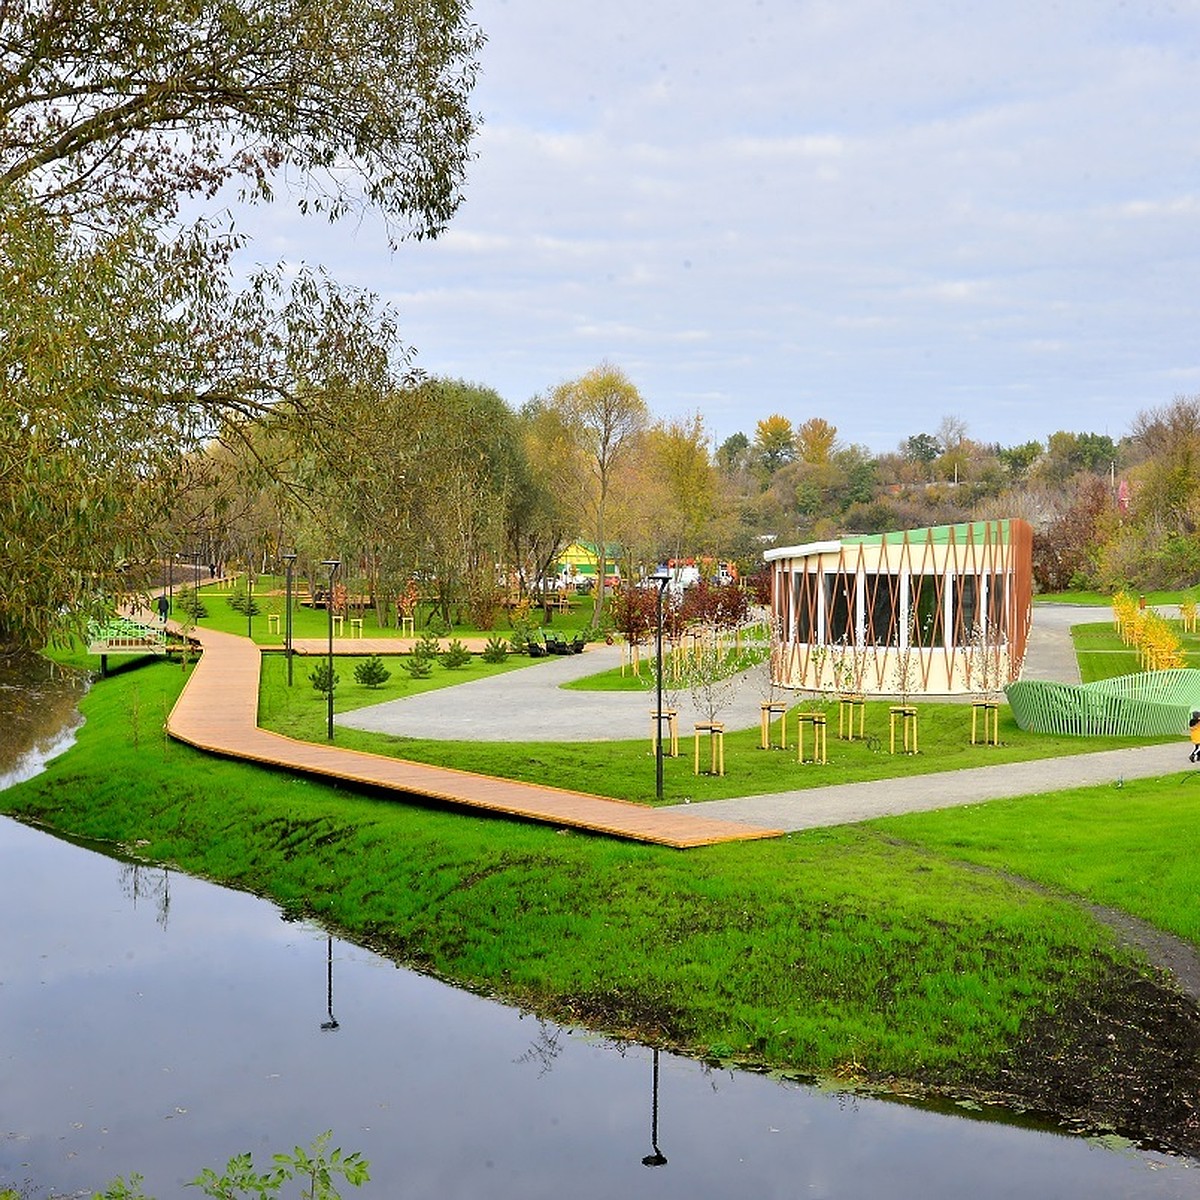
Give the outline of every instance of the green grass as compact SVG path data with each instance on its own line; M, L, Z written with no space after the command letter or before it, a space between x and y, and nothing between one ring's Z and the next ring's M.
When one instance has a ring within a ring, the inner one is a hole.
M1128 674L1140 673L1143 669L1135 650L1123 642L1112 621L1072 625L1071 634L1080 670L1081 681L1087 683ZM1180 642L1187 656L1187 666L1193 666L1200 662L1200 634L1183 632L1180 621L1168 621L1180 636Z
M1117 786L1056 792L1006 802L877 821L875 826L945 856L1013 872L1065 891L1123 909L1200 946L1200 771L1193 769L1156 779L1132 780Z
M282 645L286 599L285 582L282 577L260 576L255 582L254 599L260 612L249 620L253 639L262 645ZM202 627L246 636L248 630L247 617L228 603L236 589L228 586L201 584L200 595L208 614L197 623ZM572 635L590 628L592 605L589 598L575 598L569 613L553 612L550 624L545 625L542 610L534 610L535 629ZM328 616L325 609L306 607L293 602L293 637L299 640L325 638L328 634ZM482 630L468 623L455 624L449 636L468 637L496 633L507 638L513 630L503 610L499 610L492 629ZM379 627L373 607L362 612L364 637L402 637L401 630L393 625ZM416 629L418 635L427 628L433 612L432 606L424 602L417 608ZM272 613L279 616L280 633L270 632L269 617ZM172 618L182 623L187 615L177 603L172 611ZM177 581L176 592L190 586L190 580ZM293 586L298 591L301 585L297 582ZM351 632L347 622L346 633Z
M789 750L761 751L759 728L728 732L725 737L726 776L694 775L691 737L681 737L681 756L663 763L666 802L699 801L952 770L1145 744L1141 738L1078 738L1021 732L1006 705L1000 709L1000 746L970 744L970 707L963 704L918 703L920 754L890 754L888 700L867 702L866 740L844 741L837 738L838 703L808 702L803 707L827 713L829 764L798 763L795 750L795 706L789 712ZM646 803L655 803L655 776L647 723L647 738L621 741L521 743L416 739L338 727L338 745L486 774L533 782L552 781L560 787ZM309 685L304 659L296 662L294 687L288 691L283 656L268 656L264 661L259 720L266 727L300 740L325 741L327 712L324 698ZM388 684L374 692L353 683L352 658L334 662L342 681L336 694L336 711L343 712L395 696L475 678L492 670L476 659L463 671L447 671L438 666L431 679L413 684L398 666L385 657L394 672ZM504 668L539 669L539 661L511 657Z
M1056 603L1103 607L1111 609L1113 594L1093 591L1068 591L1057 593L1039 593L1034 599L1035 604L1044 603ZM1170 605L1199 599L1197 589L1155 590L1141 592L1134 588L1129 590L1134 596L1144 596L1147 605Z
M903 844L905 822L814 831L777 840L679 852L385 800L199 754L162 736L162 724L184 675L176 665L156 664L100 682L83 703L87 718L77 746L36 779L0 794L4 808L79 835L138 845L143 855L274 899L290 911L310 914L404 961L562 1019L662 1041L695 1052L809 1073L863 1070L961 1083L995 1065L1028 1017L1054 1009L1120 956L1107 932L1068 903L960 865L957 845L947 854ZM608 779L618 782L626 761L617 757L604 767ZM1039 810L1039 821L1057 822L1053 806ZM925 817L919 830L936 829L936 818ZM1019 819L1013 834L1029 837Z

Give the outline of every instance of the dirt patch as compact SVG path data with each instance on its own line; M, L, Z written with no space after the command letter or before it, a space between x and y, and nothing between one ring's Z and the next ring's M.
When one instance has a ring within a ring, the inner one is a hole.
M1174 986L1167 976L1113 967L1081 996L1032 1022L992 1079L978 1081L990 1095L1018 1106L1051 1113L1086 1130L1110 1129L1142 1143L1197 1156L1200 1152L1200 1012L1191 998Z

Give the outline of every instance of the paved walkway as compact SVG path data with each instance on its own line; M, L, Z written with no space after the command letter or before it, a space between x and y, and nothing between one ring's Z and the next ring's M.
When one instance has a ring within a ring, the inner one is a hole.
M260 762L535 819L680 847L775 835L779 833L1079 786L1111 784L1187 770L1184 744L1084 753L1070 757L653 809L560 789L513 782L293 740L256 727L260 651L244 638L199 629L205 653L167 723L172 736L207 750ZM461 740L606 740L649 737L654 691L610 693L563 689L563 683L621 665L622 649L596 645L581 655L549 658L512 673L381 704L337 717L338 725L413 736ZM1057 605L1035 607L1024 677L1078 681L1078 671L1069 638L1070 625L1105 616L1100 610ZM757 672L750 672L720 714L730 729L758 727L763 681ZM337 654L395 653L402 643L340 638L334 642ZM682 735L703 716L681 695L666 699L679 709ZM326 641L297 642L298 650L313 655L326 653Z
M620 649L596 646L583 655L547 661L518 672L358 710L337 719L347 726L416 737L505 741L649 738L652 688L645 695L564 690L559 684L621 664ZM1086 752L1087 741L1080 739L1081 753L1070 757L705 802L671 809L691 819L719 817L759 829L798 830L1079 786L1111 784L1188 769L1185 746L1160 745L1119 751ZM1108 610L1070 605L1036 605L1023 677L1078 683L1078 666L1069 635L1071 625L1107 619ZM757 727L762 693L757 678L746 679L722 715L729 729ZM687 734L697 717L687 705L680 705L680 733Z

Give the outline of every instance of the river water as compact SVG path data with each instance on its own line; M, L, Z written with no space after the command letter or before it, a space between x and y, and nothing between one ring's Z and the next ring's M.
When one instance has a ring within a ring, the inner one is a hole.
M160 869L138 866L0 817L0 1185L29 1186L33 1195L88 1194L116 1176L139 1172L158 1200L197 1194L183 1185L201 1169L248 1150L265 1165L270 1154L332 1129L335 1143L370 1160L372 1177L361 1197L515 1200L627 1197L912 1198L1200 1197L1200 1164L958 1112L941 1113L720 1070L553 1025L409 971L305 923L289 922L269 902Z

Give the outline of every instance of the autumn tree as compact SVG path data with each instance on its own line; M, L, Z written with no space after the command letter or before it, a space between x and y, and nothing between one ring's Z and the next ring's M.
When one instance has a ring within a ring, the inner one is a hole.
M636 388L620 370L604 363L576 380L562 384L550 395L548 403L560 413L565 427L570 433L582 470L585 509L590 518L597 554L597 585L592 618L592 625L598 625L603 605L603 584L607 559L607 520L611 497L610 493L617 471L644 431L648 416L647 406Z
M821 466L829 463L837 446L837 428L823 418L815 417L807 420L798 427L795 434L795 445L799 460L813 466Z
M795 433L791 421L781 414L773 414L758 421L752 449L755 463L762 474L768 478L786 464L794 459L796 454Z

